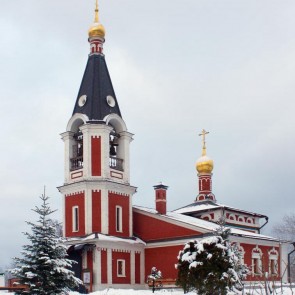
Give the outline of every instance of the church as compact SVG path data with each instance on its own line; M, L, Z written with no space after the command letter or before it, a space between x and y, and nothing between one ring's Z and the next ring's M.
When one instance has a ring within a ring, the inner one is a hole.
M175 266L179 252L187 241L213 235L221 218L231 230L230 240L237 245L242 255L241 260L252 270L245 281L263 281L266 273L273 281L287 281L288 244L271 237L260 234L261 229L268 221L268 217L262 214L251 212L217 203L212 187L213 160L207 155L206 140L207 131L202 130L202 153L196 164L198 174L199 192L196 198L192 197L192 203L171 212L166 211L168 187L161 183L154 186L155 204L153 209L132 205L132 198L136 191L136 187L130 184L130 166L129 155L133 134L128 131L126 123L123 119L107 66L103 49L105 38L105 29L99 20L98 7L96 2L95 19L88 32L88 39L90 46L90 52L73 111L65 130L61 135L64 143L64 184L58 188L63 198L64 235L67 241L69 257L77 261L74 270L77 277L81 278L89 291L94 291L111 287L116 288L132 288L137 289L146 288L146 280L153 266L162 271L163 278L175 280L178 274Z

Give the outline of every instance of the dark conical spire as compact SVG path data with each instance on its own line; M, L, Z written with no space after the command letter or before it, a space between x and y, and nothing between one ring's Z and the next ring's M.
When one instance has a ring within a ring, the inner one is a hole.
M80 113L84 114L88 116L89 120L103 120L108 114L115 113L121 117L121 113L119 107L112 84L111 80L106 63L104 55L100 54L91 54L88 59L86 67L78 95L73 112L73 116L76 113Z
M90 121L101 121L108 115L112 113L121 116L119 107L108 70L103 52L104 35L105 35L104 27L98 22L98 5L96 0L95 17L95 22L91 27L88 33L89 35L90 53L75 105L73 112L73 114L80 113L87 115Z

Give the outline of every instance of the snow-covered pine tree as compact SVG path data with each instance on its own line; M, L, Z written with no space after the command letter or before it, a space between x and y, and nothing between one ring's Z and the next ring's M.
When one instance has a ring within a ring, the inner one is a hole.
M79 279L75 277L71 269L73 261L66 258L67 254L65 245L63 243L63 239L57 236L56 229L49 216L56 210L51 210L48 201L49 197L45 196L45 189L43 195L39 198L43 201L41 207L36 207L32 210L38 214L39 218L36 223L28 222L26 223L31 226L31 233L24 232L31 244L23 245L22 258L14 258L16 267L10 271L14 276L18 278L20 283L28 286L28 289L15 294L33 294L52 295L63 294L71 288L75 288L82 283Z
M215 295L238 294L241 289L242 291L242 280L247 275L248 271L247 267L241 263L239 251L235 245L231 245L228 239L229 231L222 224L214 236L208 237L198 241L196 240L188 242L179 253L177 266L178 272L177 285L182 287L186 293L192 290L197 290L198 295Z

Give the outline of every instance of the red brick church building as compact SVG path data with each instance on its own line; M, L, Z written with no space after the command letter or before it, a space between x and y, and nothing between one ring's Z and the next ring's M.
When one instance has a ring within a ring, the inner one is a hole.
M58 188L63 197L64 209L64 232L69 248L69 255L78 262L75 267L76 275L82 279L90 291L111 287L118 288L144 288L152 267L155 266L162 271L164 278L176 279L177 273L175 265L179 251L188 240L201 238L212 235L214 230L218 227L217 222L223 217L227 225L232 228L230 239L237 244L242 254L242 259L251 270L248 281L262 280L266 271L275 280L286 280L287 274L285 270L287 263L287 245L274 238L259 234L260 230L267 222L267 216L218 204L212 191L212 179L213 161L206 155L205 130L202 131L203 141L202 155L196 165L199 181L199 194L191 204L170 212L166 210L167 186L161 184L155 185L155 208L153 209L132 205L132 198L137 189L130 184L129 148L133 135L127 130L126 123L122 118L117 98L113 87L103 51L103 44L105 40L105 30L98 18L98 9L96 5L94 23L89 30L90 52L72 115L62 136L65 149L64 171L65 175L64 184Z

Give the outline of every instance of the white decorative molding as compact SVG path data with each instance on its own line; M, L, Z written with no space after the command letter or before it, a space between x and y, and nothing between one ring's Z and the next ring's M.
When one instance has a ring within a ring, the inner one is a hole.
M68 123L66 129L66 131L70 131L77 132L79 127L80 126L88 121L89 121L89 119L87 115L79 113L75 113L71 118Z

